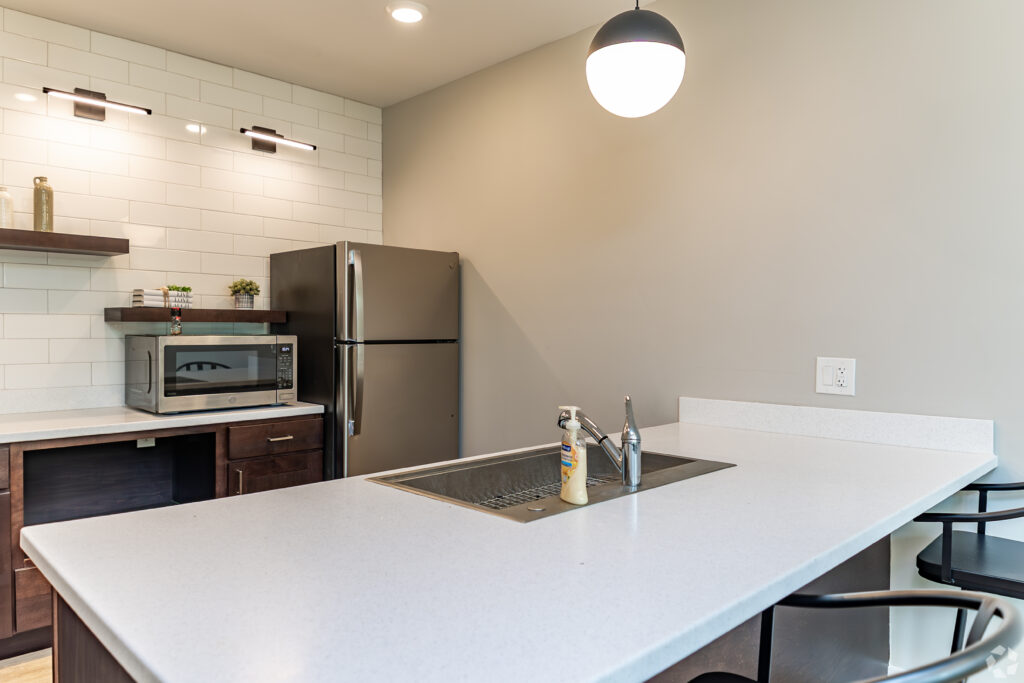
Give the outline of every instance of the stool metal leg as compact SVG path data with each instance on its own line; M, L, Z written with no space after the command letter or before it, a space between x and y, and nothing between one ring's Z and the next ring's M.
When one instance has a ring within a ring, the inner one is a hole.
M772 646L773 636L774 605L763 611L761 617L759 650L757 679L758 683L769 683L771 671Z
M958 609L957 612L951 649L951 654L954 654L963 648L966 625L966 609Z

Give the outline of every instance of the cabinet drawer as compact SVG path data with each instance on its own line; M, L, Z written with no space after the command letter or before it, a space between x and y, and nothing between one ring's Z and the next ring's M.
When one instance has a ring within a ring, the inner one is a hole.
M265 491L321 481L322 473L323 450L316 450L232 463L229 466L229 495L235 495Z
M323 448L323 419L319 418L236 426L228 427L228 459L235 459L255 457Z
M27 567L15 570L15 623L17 632L21 632L50 625L52 616L51 587L37 567Z

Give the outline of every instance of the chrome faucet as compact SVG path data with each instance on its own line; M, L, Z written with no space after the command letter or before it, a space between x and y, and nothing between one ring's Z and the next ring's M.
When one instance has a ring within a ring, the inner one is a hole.
M626 395L625 400L626 419L622 432L621 449L615 447L608 437L586 414L579 410L576 411L576 417L585 431L596 440L621 473L623 485L632 488L639 487L641 480L641 439L635 420L630 396ZM570 416L569 411L562 410L558 418L558 426L563 429Z

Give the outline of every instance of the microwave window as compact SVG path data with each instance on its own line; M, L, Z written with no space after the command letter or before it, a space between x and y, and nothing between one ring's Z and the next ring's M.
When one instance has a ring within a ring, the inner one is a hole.
M169 397L178 396L216 394L261 391L275 391L277 387L277 358L274 345L270 344L255 345L207 346L166 346L164 360L164 395Z

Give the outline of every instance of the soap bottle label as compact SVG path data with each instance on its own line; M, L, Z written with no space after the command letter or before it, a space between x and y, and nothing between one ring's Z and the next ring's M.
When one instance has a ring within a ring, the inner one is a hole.
M578 455L575 448L568 443L563 441L561 445L561 481L564 485L569 479L576 469L578 464Z

